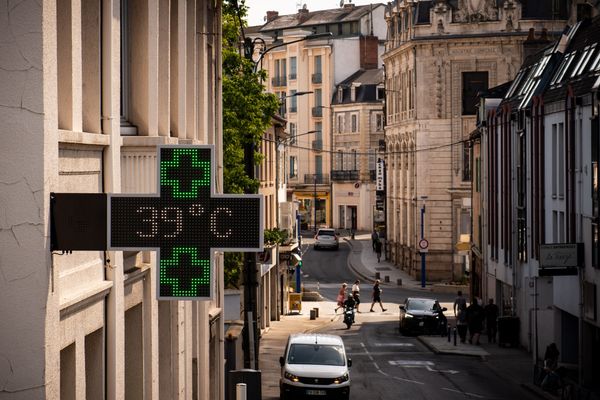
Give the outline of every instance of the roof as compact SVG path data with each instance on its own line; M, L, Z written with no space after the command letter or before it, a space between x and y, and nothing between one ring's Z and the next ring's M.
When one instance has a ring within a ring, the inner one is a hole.
M291 334L289 340L291 344L295 343L306 344L314 344L339 345L343 345L343 341L341 337L337 335L324 334L312 333L314 334L299 333Z
M267 31L303 27L326 24L346 22L353 21L357 21L371 12L371 10L384 5L380 3L375 4L349 7L342 7L334 9L304 12L301 10L295 14L278 16L260 27L260 31Z
M383 85L384 74L382 69L360 69L354 73L337 85L332 97L332 104L367 103L375 103L382 102L384 98L378 98L377 93L377 88L379 85ZM351 101L351 88L355 87L355 100ZM337 92L341 89L342 91L342 100L340 103Z

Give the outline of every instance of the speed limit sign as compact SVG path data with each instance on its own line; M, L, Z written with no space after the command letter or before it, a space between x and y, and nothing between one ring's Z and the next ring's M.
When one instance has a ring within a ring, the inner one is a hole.
M423 238L419 242L420 252L428 252L428 246L429 244L427 240Z

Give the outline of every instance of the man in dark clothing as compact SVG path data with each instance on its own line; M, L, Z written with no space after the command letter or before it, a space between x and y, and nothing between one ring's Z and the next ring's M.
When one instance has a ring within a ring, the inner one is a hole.
M490 298L488 304L484 308L484 312L486 324L486 328L488 339L488 343L495 343L496 341L497 324L497 320L499 313L498 305L494 304L494 300Z
M484 313L483 309L478 303L477 299L474 297L472 302L466 310L467 322L470 336L469 343L472 344L475 340L475 344L480 345L479 339L482 329L483 325Z
M380 262L382 250L382 242L379 240L378 239L375 243L375 249L377 257L378 264Z
M376 242L379 241L379 235L377 231L378 230L373 230L372 235L371 233L372 243L373 251L376 251Z

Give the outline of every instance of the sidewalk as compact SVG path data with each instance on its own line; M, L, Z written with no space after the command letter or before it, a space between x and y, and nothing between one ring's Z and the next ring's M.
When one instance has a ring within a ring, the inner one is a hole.
M335 302L329 301L304 302L302 314L281 315L281 321L272 321L271 325L261 338L260 347L260 364L263 400L279 399L279 378L280 374L279 357L283 355L284 348L290 333L310 332L325 328L331 324L340 323L341 314L334 315ZM546 399L557 399L533 384L533 363L532 356L522 349L500 347L496 344L487 344L487 338L482 335L482 345L478 346L458 343L456 347L447 341L447 337L422 336L418 339L437 354L457 355L478 357L487 362L489 367L510 384L520 385L539 397ZM430 292L430 288L421 288L420 283L390 263L384 260L378 263L375 254L372 250L369 233L355 235L354 241L349 237L342 237L352 248L348 260L348 267L366 282L374 282L376 272L380 273L382 285L389 287L399 287L396 280L401 279L403 288ZM310 321L310 312L311 308L319 308L319 317ZM448 316L449 324L453 324L453 316ZM389 276L389 283L385 282L385 276Z

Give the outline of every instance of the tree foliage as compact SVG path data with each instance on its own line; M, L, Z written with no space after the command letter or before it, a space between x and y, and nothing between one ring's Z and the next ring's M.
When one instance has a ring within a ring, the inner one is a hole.
M258 188L258 180L249 178L245 171L244 156L244 146L248 143L254 143L254 149L258 149L264 133L271 124L271 119L277 111L279 106L277 97L273 94L265 92L265 88L262 82L267 78L264 71L254 72L252 61L244 58L239 24L245 25L246 8L243 0L224 0L223 5L222 28L223 35L222 46L223 63L222 67L223 83L223 129L224 193L235 193L256 192ZM241 253L225 253L225 287L238 287L243 260ZM260 154L255 152L255 163L259 164L263 158Z
M258 187L258 181L250 178L246 175L244 165L244 145L251 141L257 149L264 133L271 124L271 120L279 108L278 99L274 94L265 92L265 88L262 82L267 78L264 71L254 72L252 61L245 59L240 43L240 20L236 14L235 0L225 0L223 10L223 126L224 190L228 193L243 193L247 191L255 192ZM244 18L246 14L246 8L242 1L239 8L240 18ZM262 159L260 153L255 153L255 163L260 163Z

